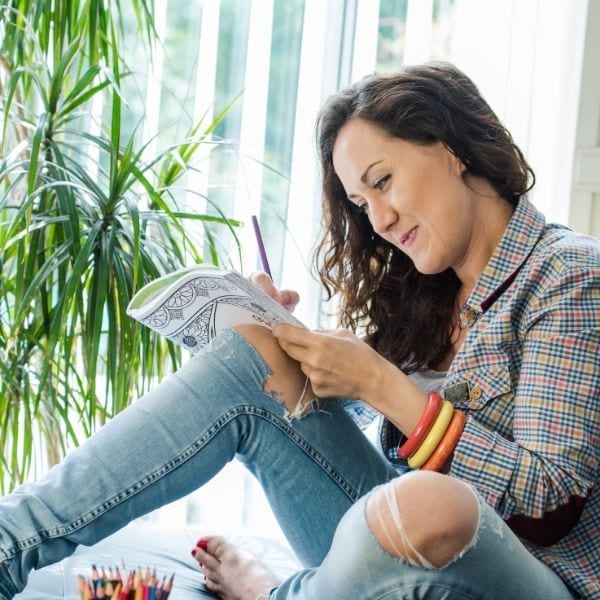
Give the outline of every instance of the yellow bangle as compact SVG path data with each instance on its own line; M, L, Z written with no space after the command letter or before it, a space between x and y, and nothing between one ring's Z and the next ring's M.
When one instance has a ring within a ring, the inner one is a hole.
M429 458L437 446L444 435L452 418L454 410L453 405L448 401L444 401L436 419L427 435L419 447L408 460L408 467L415 469L420 468Z

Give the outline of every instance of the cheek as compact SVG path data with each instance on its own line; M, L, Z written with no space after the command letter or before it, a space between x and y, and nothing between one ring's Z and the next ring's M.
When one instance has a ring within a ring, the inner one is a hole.
M433 241L437 241L440 243L447 243L451 240L454 239L461 229L461 225L459 223L459 219L456 214L441 212L432 216L427 225Z
M470 200L469 196L464 193L463 189L455 185L451 185L444 191L439 192L438 198L440 198L430 215L435 227L441 235L447 236L453 239L460 236L469 228L474 212L474 208Z
M461 214L449 213L438 214L427 223L426 234L426 240L431 259L443 261L453 260L453 256L461 251L462 244L465 237L464 232L466 228Z

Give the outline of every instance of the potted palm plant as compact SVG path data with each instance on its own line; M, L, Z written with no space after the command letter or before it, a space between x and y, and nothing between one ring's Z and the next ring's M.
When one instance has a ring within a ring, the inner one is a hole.
M212 224L234 231L239 224L217 211L214 217L180 207L173 188L191 167L200 144L209 143L212 131L228 110L227 106L209 123L197 122L180 141L150 158L136 131L126 138L122 128L123 80L128 74L120 51L125 30L119 1L69 0L64 2L0 0L0 106L3 114L0 159L0 477L0 491L4 492L28 477L41 446L50 465L148 388L150 384L180 362L179 351L130 320L124 310L135 291L149 280L203 258L196 238L191 235L186 223ZM141 39L150 45L155 34L151 4L146 0L131 0ZM95 115L92 106L104 106L104 111ZM210 248L212 229L203 238ZM210 251L211 262L219 261L218 253Z

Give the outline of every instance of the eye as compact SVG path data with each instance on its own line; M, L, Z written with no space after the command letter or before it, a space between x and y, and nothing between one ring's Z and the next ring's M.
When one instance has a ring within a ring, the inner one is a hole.
M378 191L382 191L389 180L390 176L389 175L385 175L374 182L372 187Z

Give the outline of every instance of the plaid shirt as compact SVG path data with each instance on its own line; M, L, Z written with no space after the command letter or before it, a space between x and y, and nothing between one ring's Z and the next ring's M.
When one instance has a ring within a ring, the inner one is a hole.
M534 554L553 569L578 597L600 598L600 488L597 484L600 453L600 240L575 233L560 225L547 225L542 215L524 198L517 207L505 233L470 296L460 316L470 330L442 383L442 395L467 414L465 429L454 452L450 474L473 485ZM391 461L400 466L395 447L405 438L385 419L380 431L383 450ZM349 408L360 419L373 414L363 407Z

